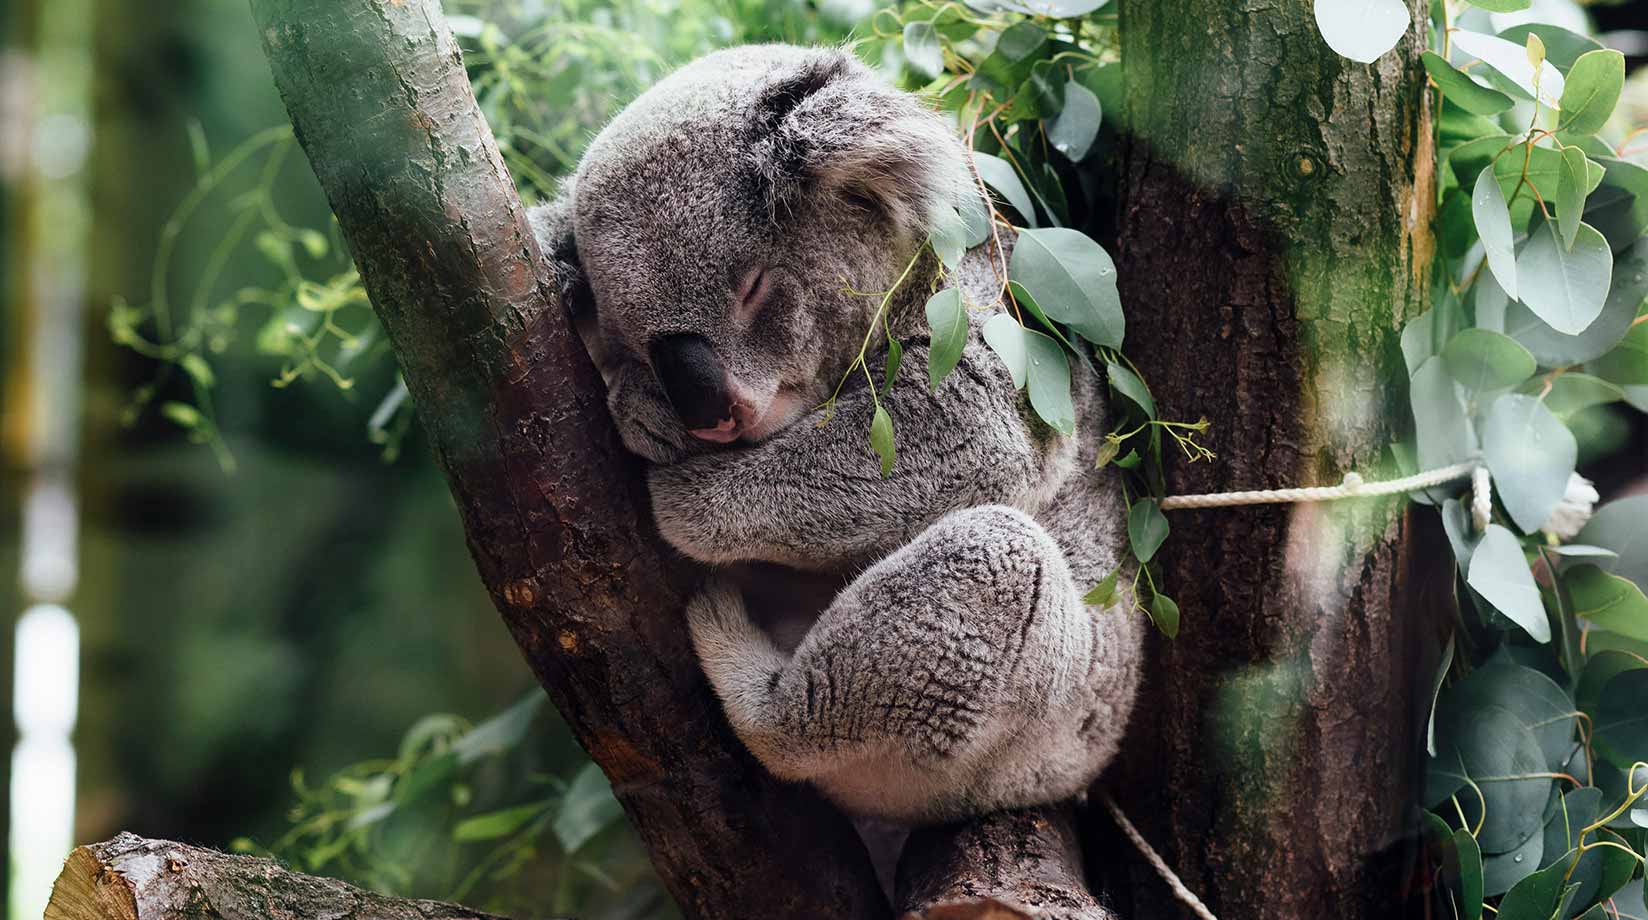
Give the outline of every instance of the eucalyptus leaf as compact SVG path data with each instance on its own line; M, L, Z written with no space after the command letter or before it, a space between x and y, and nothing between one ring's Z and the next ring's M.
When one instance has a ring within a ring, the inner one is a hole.
M1029 75L1014 94L1013 104L1007 116L1013 120L1029 120L1054 117L1063 109L1065 84L1058 66L1051 61L1043 60L1034 64Z
M1047 136L1053 146L1072 161L1080 161L1087 155L1098 133L1102 117L1101 105L1097 95L1077 81L1069 81L1064 89L1062 110L1047 124Z
M1551 865L1525 878L1510 890L1500 904L1495 920L1548 920L1562 909L1571 893L1566 882L1566 870L1570 860L1565 854L1553 860Z
M1462 52L1478 59L1504 79L1509 87L1526 99L1537 99L1541 104L1554 109L1560 108L1560 101L1565 82L1557 68L1548 60L1542 61L1537 71L1529 59L1525 45L1518 45L1497 37L1461 30L1452 35L1453 44Z
M525 736L534 717L548 697L535 689L529 692L519 701L508 709L478 725L455 742L450 750L457 755L459 765L467 765L487 756L491 756L515 748Z
M1569 372L1549 379L1549 389L1543 397L1546 407L1561 418L1593 406L1618 401L1625 395L1620 387L1594 376L1578 372ZM1543 389L1543 385L1538 379L1522 389L1524 393L1533 388Z
M1609 502L1597 508L1591 519L1575 538L1576 542L1599 546L1611 550L1618 555L1615 559L1598 563L1602 570L1629 579L1639 586L1648 586L1648 525L1648 495L1637 495Z
M1581 223L1589 182L1588 161L1583 151L1577 146L1568 146L1561 151L1561 169L1559 176L1556 204L1558 232L1564 247L1571 250Z
M1541 834L1551 784L1542 753L1532 733L1512 713L1500 706L1465 709L1445 708L1438 718L1440 756L1436 760L1475 783L1487 805L1480 812L1481 829L1476 838L1485 853L1507 852L1521 846L1530 836ZM1474 793L1461 799L1474 803ZM1427 797L1432 796L1432 787L1427 783Z
M1513 521L1526 533L1534 533L1548 520L1565 493L1577 459L1577 442L1569 429L1536 398L1521 394L1507 394L1496 399L1486 414L1483 429L1483 455L1502 500Z
M944 73L944 62L942 48L938 31L931 22L911 21L904 26L902 38L905 58L912 70L929 79L935 79Z
M1469 459L1477 453L1475 436L1457 391L1457 385L1445 370L1441 357L1432 357L1423 362L1410 380L1409 393L1415 423L1418 463L1422 469L1436 469Z
M1579 335L1568 335L1554 330L1521 303L1512 303L1507 307L1503 331L1519 341L1532 352L1542 366L1559 367L1591 361L1609 352L1629 331L1643 297L1648 293L1648 238L1619 255L1616 263L1608 295L1600 315Z
M1608 352L1588 365L1588 369L1598 376L1623 387L1648 385L1648 323L1638 323L1631 328L1618 344Z
M1510 337L1483 329L1467 329L1458 333L1447 343L1442 355L1444 365L1452 377L1464 386L1472 399L1484 393L1511 388L1531 377L1537 368L1536 360L1529 351Z
M1475 225L1484 247L1488 265L1500 287L1508 296L1515 298L1519 289L1517 260L1514 249L1514 236L1508 208L1500 184L1493 180L1494 166L1490 164L1481 171L1472 192L1472 212Z
M1469 0L1472 6L1498 13L1506 13L1524 10L1529 8L1532 0Z
M1452 665L1455 651L1455 636L1450 634L1442 652L1440 662L1436 670L1430 693L1430 709L1427 721L1427 753L1434 758L1437 753L1435 738L1436 709L1444 681Z
M1048 316L1071 327L1089 341L1105 347L1120 348L1125 330L1114 265L1109 255L1092 239L1077 231L1059 228L1021 231L1014 248L1008 275L1031 292Z
M986 343L1002 360L1008 369L1015 387L1022 388L1026 385L1028 360L1025 342L1026 330L1011 316L1005 313L998 313L991 316L982 326L982 334Z
M1394 47L1407 31L1411 23L1408 6L1400 0L1314 0L1314 14L1318 28L1325 42L1334 52L1360 63L1371 63Z
M1533 234L1516 261L1520 300L1553 329L1563 334L1576 335L1584 331L1601 313L1608 294L1613 264L1612 252L1602 233L1583 223L1579 224L1572 248L1563 245L1553 224L1547 223Z
M1602 233L1616 252L1639 244L1644 231L1648 229L1648 170L1639 164L1600 155L1593 162L1604 169L1604 177L1588 199L1584 221Z
M1156 407L1147 385L1139 377L1126 367L1110 361L1106 366L1107 377L1113 389L1134 404L1150 419L1156 419Z
M1030 197L1017 173L1008 161L990 154L975 152L974 159L979 175L988 186L996 191L1021 217L1029 227L1037 227L1035 210Z
M1120 567L1113 570L1084 595L1083 600L1086 605L1104 608L1112 605L1116 598L1117 586L1120 573Z
M1568 134L1589 135L1601 130L1614 110L1623 88L1625 76L1625 59L1621 52L1611 49L1590 51L1578 58L1569 70L1560 101L1562 116L1558 129Z
M1159 593L1153 595L1149 611L1150 618L1160 631L1170 639L1175 639L1178 635L1180 623L1180 610L1177 604L1169 597Z
M1484 893L1484 878L1483 855L1475 839L1468 830L1460 829L1452 834L1453 851L1456 855L1456 871L1465 920L1479 920L1482 913Z
M1549 642L1551 637L1550 626L1538 588L1517 538L1508 530L1498 524L1490 524L1473 553L1466 582L1497 610L1519 626L1531 637L1541 643Z
M1467 74L1452 67L1437 53L1426 51L1422 57L1426 71L1437 84L1446 100L1475 115L1492 115L1508 110L1514 105L1514 101L1507 95L1477 82Z
M564 853L574 853L600 832L623 818L622 808L612 794L609 782L596 764L588 763L580 770L564 795L559 811L551 825Z
M957 366L968 341L969 323L959 288L946 288L934 294L926 303L925 312L929 327L931 344L928 359L928 370L930 385L936 391L941 383Z
M1170 527L1155 499L1143 498L1133 502L1129 509L1128 524L1129 539L1135 557L1142 563L1148 563L1169 535Z
M896 457L892 420L885 408L878 405L875 409L870 429L870 445L880 459L880 468L883 478L890 476Z
M1548 771L1556 772L1567 761L1575 746L1575 703L1568 693L1542 672L1506 660L1479 667L1448 691L1448 705L1468 710L1489 706L1500 706L1511 712L1532 732L1544 756Z
M1028 77L1035 62L1040 59L1048 45L1048 33L1040 26L1030 21L1020 21L1008 27L999 34L993 50L980 62L974 79L1002 91L1012 90Z
M1024 330L1023 334L1026 356L1028 392L1031 405L1040 418L1060 433L1067 436L1075 434L1075 415L1071 394L1070 368L1065 349L1051 337L1032 330Z
M901 365L904 350L902 345L896 338L888 341L888 350L884 367L884 376L881 393L884 397L891 389Z
M1565 72L1570 69L1582 54L1602 48L1601 44L1594 39L1548 23L1524 23L1505 28L1497 36L1519 46L1525 46L1529 34L1537 35L1545 46L1546 60Z
M471 842L497 839L514 834L546 811L549 802L537 802L478 815L461 821L453 828L452 837L455 842Z
M929 223L929 244L944 266L952 272L958 268L967 250L968 227L959 212L947 205L940 205L933 209Z
M1648 709L1642 701L1648 700L1648 669L1633 669L1615 675L1606 685L1597 708L1595 728L1598 739L1604 743L1617 765L1627 767L1636 762L1648 760Z
M1639 640L1648 641L1648 600L1639 586L1631 581L1604 571L1596 565L1584 564L1562 572L1562 582L1570 597L1574 614L1601 628Z

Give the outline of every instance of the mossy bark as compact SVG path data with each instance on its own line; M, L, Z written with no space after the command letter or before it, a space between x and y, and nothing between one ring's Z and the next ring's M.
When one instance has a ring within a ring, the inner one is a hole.
M1203 441L1219 454L1213 462L1169 461L1168 494L1337 483L1345 472L1393 475L1389 448L1407 414L1398 341L1400 325L1425 307L1432 243L1433 155L1420 42L1425 3L1410 0L1414 24L1397 48L1369 66L1342 59L1323 44L1307 0L1262 4L1209 0L1120 0L1126 107L1118 263L1124 303L1129 304L1128 350L1145 370L1166 418L1213 421ZM1111 776L1122 804L1220 917L1367 919L1399 915L1401 850L1420 764L1419 618L1410 603L1410 526L1400 499L1175 513L1163 558L1164 588L1183 608L1178 641L1158 641L1124 765ZM1172 916L1165 887L1140 881L1135 916Z

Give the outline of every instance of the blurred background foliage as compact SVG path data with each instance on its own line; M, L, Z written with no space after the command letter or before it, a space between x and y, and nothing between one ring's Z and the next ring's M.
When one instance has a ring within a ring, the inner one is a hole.
M80 430L80 577L72 603L82 639L75 843L106 838L122 828L216 847L275 852L298 867L409 895L455 898L524 916L573 911L585 917L674 917L602 780L543 699L474 573L448 493L397 395L394 367L336 243L326 203L288 129L246 5L236 0L90 0L70 67L88 83L90 144L79 177L86 194L84 422ZM718 46L755 41L839 42L874 12L872 3L726 0L447 0L477 88L525 195L545 197L608 116L671 67ZM3 186L7 364L24 345L30 252L40 258L24 175ZM5 0L0 35L16 60L37 46L52 0ZM0 496L0 565L15 572L23 472L14 449ZM28 397L26 379L7 366L7 416ZM5 92L29 91L9 70ZM29 85L60 77L42 69Z

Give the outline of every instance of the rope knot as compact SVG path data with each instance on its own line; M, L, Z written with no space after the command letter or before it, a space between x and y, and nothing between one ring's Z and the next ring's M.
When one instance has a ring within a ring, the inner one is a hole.
M1350 495L1354 495L1360 491L1364 484L1363 476L1353 470L1345 473L1342 480L1341 487L1346 494Z

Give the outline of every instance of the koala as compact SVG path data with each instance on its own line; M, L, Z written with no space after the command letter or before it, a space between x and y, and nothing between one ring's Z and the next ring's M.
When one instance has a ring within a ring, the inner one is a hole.
M686 610L694 648L736 734L775 776L814 784L849 814L916 825L1065 799L1084 791L1116 753L1141 679L1141 618L1083 605L1083 591L1123 562L1125 505L1113 472L1094 468L1106 411L1102 380L1076 367L1072 394L1088 439L1062 436L1039 420L979 331L988 310L970 309L970 337L957 367L934 392L925 372L930 341L922 304L942 284L960 285L969 304L996 305L1003 285L984 246L948 277L923 243L937 209L978 200L966 149L942 119L841 49L761 45L717 52L679 69L639 97L596 136L561 196L530 214L537 237L608 389L608 406L626 447L646 460L655 523L670 545L709 568L705 584ZM868 374L848 374L888 290L887 327L905 349L899 373L878 397L889 345L875 327ZM885 479L866 437L877 398L897 426L897 464Z

